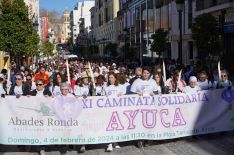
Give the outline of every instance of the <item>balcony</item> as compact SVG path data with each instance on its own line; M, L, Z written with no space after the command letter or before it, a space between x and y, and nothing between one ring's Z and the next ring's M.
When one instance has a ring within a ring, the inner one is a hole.
M221 5L227 3L233 2L234 0L197 0L196 6L197 10L198 11L210 8L216 6Z

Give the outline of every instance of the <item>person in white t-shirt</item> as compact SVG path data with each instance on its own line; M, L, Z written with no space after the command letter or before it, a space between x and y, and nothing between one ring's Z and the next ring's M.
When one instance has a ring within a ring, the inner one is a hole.
M198 76L198 80L197 84L202 90L206 90L210 89L215 88L215 83L212 84L212 82L208 80L208 77L206 73L204 72L200 72L200 74Z
M158 86L154 80L150 78L151 76L151 69L148 67L144 67L143 70L142 74L142 78L136 79L133 83L130 90L132 93L136 93L140 95L151 95L151 96L155 94L157 94L161 92L161 90L160 86Z
M104 92L106 96L118 96L122 95L122 94L121 90L122 92L121 86L120 86L118 81L117 74L116 74L112 72L110 72L108 76L108 81L105 87L104 88ZM117 144L119 143L113 143L115 144L110 143L112 144L108 144L108 146L106 150L108 152L112 152L113 150L113 144L114 146L114 147L118 149L119 148L121 147Z
M88 96L92 96L91 92L91 88L89 82L89 77L87 73L88 72L82 72L81 77L81 81L80 85L75 85L74 88L74 95L78 97L84 96L82 97L86 98Z
M105 87L104 86L104 91L106 96L118 96L122 95L122 91L121 86L120 86L118 81L117 74L116 74L112 72L111 71L108 75L108 81Z
M0 74L0 95L3 95L3 97L6 93L6 88L4 88L4 86L5 78L3 74Z
M184 88L183 91L185 93L191 93L189 94L198 93L196 92L201 91L201 89L198 85L197 87L197 78L195 76L191 76L189 80L189 85Z

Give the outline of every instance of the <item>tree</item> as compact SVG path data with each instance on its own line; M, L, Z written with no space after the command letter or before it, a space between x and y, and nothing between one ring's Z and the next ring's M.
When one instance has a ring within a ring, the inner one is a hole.
M216 18L210 14L203 14L201 15L200 15L195 18L195 22L192 27L192 36L193 40L195 40L199 53L199 57L201 57L203 58L209 54L215 54L219 48L219 33L218 24Z
M154 32L156 33L152 35L153 41L153 43L151 45L151 50L152 52L156 52L156 54L160 57L162 55L162 51L163 52L167 49L168 37L168 31L167 31L162 28L158 29Z
M105 54L110 55L113 57L116 57L118 53L117 52L117 44L115 43L108 43L105 47Z
M28 17L28 9L25 4L23 0L16 0L12 1L6 0L2 0L2 2L0 10L2 10L2 14L0 17L0 49L2 49L5 51L10 51L11 56L23 57L21 56L33 55L37 54L37 52L39 45L39 37L31 22Z
M53 56L54 55L53 51L54 49L54 45L48 41L45 41L43 44L43 48L42 52L43 56L48 56L46 57L50 56Z

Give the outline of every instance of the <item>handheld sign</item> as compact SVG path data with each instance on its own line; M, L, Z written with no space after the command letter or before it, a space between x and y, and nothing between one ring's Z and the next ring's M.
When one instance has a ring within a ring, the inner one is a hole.
M90 70L91 78L93 82L93 86L95 90L96 89L95 80L94 79L94 75L91 67L90 62L88 62L89 70Z
M176 94L178 92L178 88L180 80L181 80L182 70L180 70L178 79L177 83Z
M218 75L220 81L221 79L221 73L220 64L220 60L218 63Z
M163 61L163 78L164 84L166 81L166 72L164 60Z
M71 84L70 77L70 73L69 68L68 59L66 59L66 65L67 71L68 83Z

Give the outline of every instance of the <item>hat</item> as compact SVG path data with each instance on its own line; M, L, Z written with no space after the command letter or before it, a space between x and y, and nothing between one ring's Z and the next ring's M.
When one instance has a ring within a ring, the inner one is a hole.
M82 77L80 78L86 78L91 77L86 73L88 72L82 72L80 76Z
M113 62L112 66L116 66L115 62L114 64Z
M197 82L197 78L195 76L191 76L189 79L189 81Z

